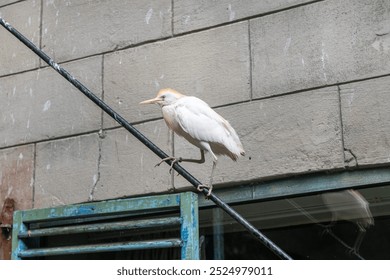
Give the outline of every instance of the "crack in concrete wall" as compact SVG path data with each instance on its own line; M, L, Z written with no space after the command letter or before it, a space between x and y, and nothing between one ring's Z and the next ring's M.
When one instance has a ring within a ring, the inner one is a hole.
M344 147L345 163L347 168L356 167L360 166L359 165L358 162L357 157L352 151L351 149L345 148Z

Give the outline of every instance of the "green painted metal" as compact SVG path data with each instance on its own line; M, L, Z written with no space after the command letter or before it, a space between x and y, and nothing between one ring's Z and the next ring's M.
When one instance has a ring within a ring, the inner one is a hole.
M198 203L197 194L191 192L187 192L180 195L181 202L180 207L181 216L183 220L181 226L181 231L183 243L181 250L182 259L193 259L197 260L200 258L199 241L199 228Z
M19 239L18 236L19 233L27 233L28 230L26 224L23 223L23 211L15 211L14 214L13 218L12 239L12 248L11 259L20 259L18 255L18 253L27 249L27 246L23 239Z
M151 219L131 221L121 222L113 222L94 224L81 225L49 228L30 230L27 232L23 232L19 233L18 238L38 237L47 236L51 236L68 234L87 233L97 232L126 230L135 229L142 229L160 227L168 227L181 224L181 219L178 217L171 217L169 218Z
M130 242L126 242L112 243L91 245L73 246L68 246L51 248L43 249L29 249L19 252L19 258L28 258L49 256L64 255L76 254L95 253L108 252L123 251L136 250L151 249L166 248L179 247L182 245L182 241L179 239L167 239L165 240L154 240L148 241Z
M89 203L59 207L40 209L33 209L25 212L23 218L25 222L45 221L57 218L72 217L74 218L79 217L85 217L102 214L120 214L132 212L135 215L139 213L155 212L154 209L173 209L179 206L179 202L180 200L178 195L163 195L159 196L154 196L140 197L128 199L124 199L104 201L93 203Z
M214 188L214 192L223 200L228 203L241 203L246 202L280 198L290 196L302 195L327 191L339 190L353 188L359 188L377 185L383 185L390 184L390 167L379 167L381 168L363 169L349 170L331 173L315 173L280 179L269 181L236 186L237 187L222 189ZM199 207L213 206L212 202L200 199L199 202Z
M198 205L198 195L191 192L186 193L152 196L88 203L43 209L36 209L14 212L12 259L18 259L54 255L90 253L113 251L131 250L174 247L182 247L182 259L199 259L199 244L198 236L199 232ZM117 231L133 229L166 228L180 225L180 239L172 239L131 242L58 247L50 248L30 248L26 245L37 239L37 237L108 231ZM120 217L130 218L136 215L138 220L133 220L122 222L109 222L95 223L101 218L107 220ZM175 214L181 217L151 218L152 214L168 213ZM147 219L138 219L148 215Z

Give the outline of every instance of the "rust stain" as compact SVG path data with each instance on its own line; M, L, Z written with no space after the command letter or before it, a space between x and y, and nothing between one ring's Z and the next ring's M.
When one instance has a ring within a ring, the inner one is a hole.
M12 197L16 202L18 209L28 209L32 208L32 193L33 171L34 166L33 163L33 149L29 146L20 147L6 151L2 155L0 152L0 205L3 205L6 199Z
M15 207L15 200L11 198L6 198L1 213L0 220L1 224L0 227L5 228L5 227L10 228L12 227L13 221L13 214Z
M0 226L1 230L0 239L0 255L1 259L5 260L9 260L11 257L12 243L11 239L12 231L13 218L13 214L15 207L15 203L14 199L10 198L7 198L4 203L1 213L0 218Z
M2 212L0 218L1 225L0 244L0 259L10 259L11 255L12 240L11 229L13 216L12 211L18 209L32 209L33 193L32 185L33 181L33 170L34 166L33 161L33 146L31 145L10 149L0 150L0 206L3 206Z

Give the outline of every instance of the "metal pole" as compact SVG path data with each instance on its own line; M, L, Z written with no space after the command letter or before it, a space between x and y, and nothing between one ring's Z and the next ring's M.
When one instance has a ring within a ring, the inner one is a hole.
M68 72L51 59L50 57L37 47L29 40L2 18L0 16L0 24L29 48L61 75L71 83L105 112L114 119L158 156L162 159L168 157L168 155L135 128L121 116L118 114L103 101L94 94L80 82L76 79ZM246 220L232 208L212 193L208 198L221 208L234 219L243 226L257 239L265 245L265 246L282 259L293 259ZM173 168L189 182L195 187L203 184L177 163L175 163ZM207 196L207 189L203 189L203 194ZM166 161L167 165L171 165L171 161Z

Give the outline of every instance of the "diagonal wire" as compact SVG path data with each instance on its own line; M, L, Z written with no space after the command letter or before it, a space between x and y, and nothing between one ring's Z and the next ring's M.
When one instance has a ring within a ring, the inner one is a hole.
M86 96L134 136L145 145L159 157L163 159L168 157L168 155L146 137L121 116L117 113L68 72L54 61L45 53L37 47L30 41L1 17L0 18L0 24L48 64L57 72L70 82ZM281 259L287 259L291 260L292 258L274 243L239 214L232 208L215 195L212 192L208 198L228 214L240 224L257 239ZM179 164L175 163L172 167L189 182L195 187L203 184L193 176ZM202 191L205 196L208 192L207 189L203 189ZM170 159L165 162L169 165L173 164Z

